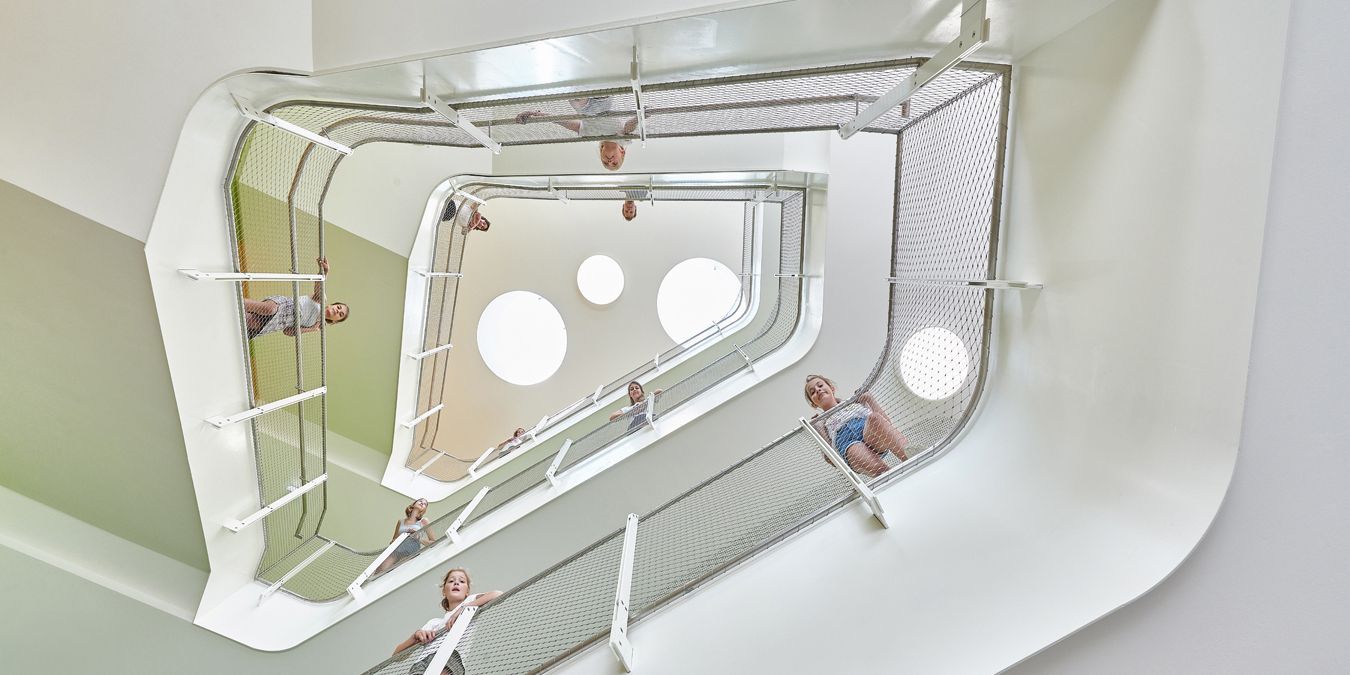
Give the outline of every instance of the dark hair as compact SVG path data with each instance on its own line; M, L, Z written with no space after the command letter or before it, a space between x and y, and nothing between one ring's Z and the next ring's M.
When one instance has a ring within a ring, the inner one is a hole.
M347 309L347 311L344 315L343 318L337 321L330 320L325 317L325 323L330 324L345 322L350 316L350 307L347 303L339 301L329 302L330 306L335 305L341 305Z
M482 224L481 231L485 232L489 230L490 226L490 221L485 217L480 216L480 220Z
M441 218L442 221L449 221L453 220L456 214L458 207L453 199L448 199Z
M806 400L814 408L816 407L815 403L812 401L809 389L810 380L819 379L825 382L832 390L837 388L834 382L828 378L821 375L811 374L806 377L804 391Z
M457 571L461 572L464 574L466 581L466 590L471 589L471 579L467 570L463 568L456 567L448 570L443 579L441 584L442 592L445 584L451 574ZM443 597L440 603L444 611L450 611L449 600Z
M634 380L629 382L625 387L625 391L633 385L637 385L643 396L645 397L645 390L642 385L638 381ZM630 404L637 403L632 398L631 394L629 394Z

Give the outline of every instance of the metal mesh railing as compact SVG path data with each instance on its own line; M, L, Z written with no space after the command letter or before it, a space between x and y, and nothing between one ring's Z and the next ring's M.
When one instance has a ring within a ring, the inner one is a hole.
M901 134L898 155L894 267L895 282L889 299L890 325L883 354L860 390L876 399L881 410L909 440L907 461L870 481L874 486L894 479L926 461L951 442L975 407L987 369L992 290L953 287L942 282L960 278L987 278L994 273L1007 101L1007 70L999 70L913 121ZM798 428L641 518L632 569L631 621L641 620L673 599L791 535L851 501L857 495L842 472L822 459L823 449L814 436ZM467 673L537 673L604 639L609 632L622 532L617 532L519 586L479 611L470 627L472 638L457 645ZM403 654L367 672L398 673ZM959 339L959 349L944 338L933 338L930 329L946 331Z
M911 75L921 58L704 80L650 84L644 89L649 137L755 132L835 129L890 86ZM240 140L226 188L238 272L313 273L313 260L323 255L323 202L341 154L265 124L250 123ZM628 90L613 89L526 98L448 101L472 122L503 144L591 141L625 133L604 118L625 118L634 111ZM269 106L269 113L351 147L381 141L474 147L475 140L426 108L297 101ZM262 505L324 472L325 397L320 396L252 420ZM323 320L315 333L269 334L249 339L248 316L240 314L251 405L256 405L324 385ZM992 82L1002 83L1007 71L997 67L970 65L952 69L928 84L912 101L877 120L868 131L900 134L902 143L920 142L916 126L952 116L953 104ZM259 565L259 579L276 580L323 541L318 535L326 506L326 491L320 487L264 518L267 546ZM363 554L335 546L283 586L283 590L315 601L334 597L317 589L332 587ZM450 334L457 280L433 280L427 310L434 323L424 345ZM656 414L736 371L735 359L728 353L710 362L700 383L692 381L656 400ZM252 281L239 284L241 299L289 295L295 305L307 294L301 283ZM979 291L897 289L892 294L918 293L909 301L920 307L950 301L941 294L978 295ZM424 361L419 404L440 395L436 359ZM436 252L448 265L464 251L451 224L447 238L437 237ZM762 335L737 349L736 357L758 358L777 337ZM798 309L780 307L769 329L789 332ZM966 197L934 190L929 203L914 208L945 208ZM801 279L786 277L775 280L783 297L796 297ZM594 123L585 134L554 122L566 120ZM574 100L609 97L603 105L575 105ZM967 331L967 347L983 349L985 344ZM911 184L922 179L907 166L901 172ZM919 422L960 408L944 411L938 406ZM568 460L570 466L586 455L585 446ZM610 428L593 440L597 443L617 431ZM434 424L419 435L434 438ZM936 137L928 141L936 149L943 141ZM545 114L520 118L522 112Z
M781 223L780 241L784 241L799 260L804 214L800 199L787 200L791 191L786 187L771 194L770 187L777 185L777 173L771 181L741 185L701 185L677 175L662 176L663 184L626 188L619 185L561 183L555 188L538 185L500 185L477 180L460 188L483 201L504 198L554 200L558 193L571 200L623 200L639 194L645 199L664 201L744 201L741 268L742 290L737 303L712 326L656 355L655 359L638 366L546 416L544 423L529 429L534 437L560 426L578 422L570 416L589 409L592 403L625 389L627 383L648 376L658 369L724 334L722 329L735 321L749 305L757 285L751 272L753 263L755 210L751 200L790 205ZM452 448L436 447L436 435L446 411L442 410L416 425L413 447L405 466L436 480L453 481L464 478L479 455L464 456ZM427 304L435 306L435 312L429 311L424 349L432 349L450 342L453 317L453 293L435 294L435 283L443 280L458 287L458 277L432 278L432 294ZM420 371L418 411L429 410L440 403L448 368L448 352L429 356ZM459 206L454 223L447 221L437 231L437 243L444 237L461 250L467 238L462 228L469 209ZM459 273L462 256L437 257L432 262L432 272ZM790 259L785 263L795 274L801 264ZM543 468L537 467L535 482L543 481ZM773 348L761 342L760 352L769 353ZM583 435L595 429L581 429ZM601 442L599 436L587 442Z

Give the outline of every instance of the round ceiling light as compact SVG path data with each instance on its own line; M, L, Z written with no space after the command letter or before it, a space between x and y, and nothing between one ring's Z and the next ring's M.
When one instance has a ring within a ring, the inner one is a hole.
M666 275L660 285L657 298L658 316L665 332L677 343L681 343L707 329L714 323L726 317L734 307L741 293L741 280L725 265L709 258L692 258L675 265Z
M592 255L582 262L577 271L577 287L585 299L595 305L606 305L615 301L622 293L625 281L623 271L616 261L606 255Z
M492 300L482 312L477 327L477 343L479 352L488 368L501 379L516 385L532 385L547 380L560 366L566 353L567 343L566 327L557 309L547 300L535 293L527 291L510 291Z
M970 358L967 348L959 337L947 328L929 327L915 333L905 343L900 354L899 365L900 374L906 386L917 395L928 400L939 400L949 397L961 388L970 373Z

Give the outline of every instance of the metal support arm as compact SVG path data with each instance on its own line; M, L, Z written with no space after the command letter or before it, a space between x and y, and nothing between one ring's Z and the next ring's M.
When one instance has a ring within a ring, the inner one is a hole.
M909 78L894 87L851 120L840 127L839 133L842 138L847 139L874 122L890 110L908 100L929 83L962 61L989 41L989 22L986 16L986 0L965 0L961 17L960 35L917 69Z
M609 645L624 672L632 672L635 654L633 646L628 636L629 606L639 516L630 513L627 517L613 612Z
M473 138L480 144L489 149L495 154L500 154L502 145L491 138L483 131L464 118L461 114L437 96L426 90L424 83L422 94L424 103L429 107Z
M236 96L232 95L237 107L242 115L257 122L265 124L346 155L351 153L353 149L324 136L322 136L300 126L253 107L249 102Z
M278 499L241 520L228 521L222 525L233 532L238 532L291 502L325 482L328 477L326 473L291 491L286 495Z
M799 421L802 428L808 436L816 441L820 446L827 459L840 471L867 505L872 514L884 528L890 528L883 508L876 496L871 490L844 461L835 450L803 416Z

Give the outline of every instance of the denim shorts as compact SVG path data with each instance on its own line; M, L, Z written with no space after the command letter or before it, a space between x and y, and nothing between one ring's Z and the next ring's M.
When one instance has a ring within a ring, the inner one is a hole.
M839 428L833 440L837 451L841 457L847 460L847 450L852 444L864 442L863 438L865 425L867 420L865 417L858 417L847 422Z

